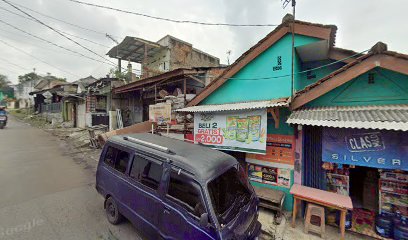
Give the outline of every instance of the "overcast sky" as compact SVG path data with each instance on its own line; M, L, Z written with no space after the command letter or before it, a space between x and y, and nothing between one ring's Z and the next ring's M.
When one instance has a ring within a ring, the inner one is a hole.
M222 63L227 63L227 51L231 50L231 63L275 27L240 27L206 26L171 23L82 5L64 0L12 0L12 2L32 9L47 15L100 32L98 33L83 30L23 9L37 18L55 28L74 35L91 40L105 46L98 45L73 37L72 38L101 55L105 55L109 49L116 44L106 37L102 33L108 33L120 41L127 35L156 41L168 34L192 43L194 47L219 57ZM387 43L390 50L408 53L408 32L405 25L408 21L408 1L367 0L363 1L343 0L297 0L296 19L317 23L338 25L336 46L357 51L366 50L379 41ZM283 10L281 0L219 0L194 1L180 0L82 0L84 1L143 13L156 16L185 20L250 24L279 24L286 13L292 11L290 6ZM57 76L64 77L71 81L91 75L95 77L105 76L112 67L108 64L98 62L84 58L27 35L0 22L0 39L50 64L43 63L0 42L2 53L0 57L0 73L7 75L13 83L17 83L17 77L34 69L41 74L50 73ZM1 8L22 14L0 0L0 20L62 46L96 59L100 58L72 43L42 25L5 11Z

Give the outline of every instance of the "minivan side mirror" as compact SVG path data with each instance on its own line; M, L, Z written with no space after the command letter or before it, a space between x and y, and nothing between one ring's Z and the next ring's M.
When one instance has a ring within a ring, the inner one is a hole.
M207 227L209 224L209 220L208 213L203 213L200 217L200 226L205 227Z

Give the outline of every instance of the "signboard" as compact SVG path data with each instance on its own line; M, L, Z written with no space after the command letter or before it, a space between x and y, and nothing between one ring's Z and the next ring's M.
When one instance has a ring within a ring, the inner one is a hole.
M285 187L289 187L290 185L290 172L292 172L288 169L284 169L272 167L256 165L257 164L248 163L248 178L252 181L258 182L266 184L276 185Z
M246 154L246 158L270 162L287 164L294 165L294 148L295 136L289 135L267 134L266 153L265 155L253 154Z
M194 120L194 135L195 141L215 148L226 150L266 154L266 139L267 117L266 109L262 110L243 111L235 112L200 113L195 113Z
M322 153L323 161L336 163L371 167L375 168L394 169L408 170L408 133L397 131L364 130L356 129L340 129L324 128L323 130Z
M161 124L166 124L170 123L171 119L171 104L169 103L160 103L162 104L149 105L149 121L154 122L155 122L160 125Z
M48 91L47 91L42 94L46 99L47 99L52 97L52 93Z

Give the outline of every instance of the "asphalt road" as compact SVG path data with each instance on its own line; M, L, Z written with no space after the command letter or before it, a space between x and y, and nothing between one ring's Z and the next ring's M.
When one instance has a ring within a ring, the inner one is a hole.
M140 239L135 228L127 221L115 227L108 223L105 216L102 197L94 189L95 177L94 168L85 168L72 158L65 143L45 131L29 126L10 117L7 128L0 130L0 239L38 239L42 240L53 239L107 239L111 240Z

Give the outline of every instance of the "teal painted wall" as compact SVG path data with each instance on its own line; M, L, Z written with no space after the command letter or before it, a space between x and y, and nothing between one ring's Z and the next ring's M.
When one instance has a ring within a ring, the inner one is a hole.
M255 59L240 70L240 71L232 77L241 79L230 79L226 82L203 101L201 104L218 104L247 101L264 100L276 99L291 96L291 46L292 42L290 33L278 41L272 46L261 54ZM307 45L320 39L299 35L295 35L295 46ZM278 65L277 60L278 56L281 56L282 68L281 70L273 71L273 68ZM268 79L242 80L246 78L258 78L283 76L288 75L287 77L272 78ZM295 60L295 72L300 71L300 62L297 57Z
M278 129L275 128L275 124L273 119L269 113L268 114L268 118L267 133L269 134L292 135L294 134L294 130L291 126L286 123L287 117L288 117L290 113L289 109L285 108L280 108L279 110L280 120L280 124ZM292 211L293 207L293 197L290 193L290 188L280 187L282 186L276 186L268 184L264 184L252 181L251 182L252 185L258 187L264 187L283 191L285 193L285 197L284 208L287 211ZM291 170L291 184L295 183L294 182L294 172L295 171Z
M275 122L273 118L270 113L268 113L267 132L267 134L274 134L289 135L293 135L294 133L294 128L290 125L286 123L287 120L290 114L290 112L288 108L280 108L279 111L279 127L277 130L275 127Z
M408 104L408 76L384 69L376 68L336 88L311 102L306 105L310 107L317 106L347 106L370 105L401 104ZM374 83L370 84L368 81L368 77L369 73L374 74Z
M316 82L320 79L326 76L345 65L346 64L341 62L337 63L333 63L336 62L332 60L328 60L300 63L300 71L306 71L309 69L312 69L329 64L333 64L326 67L311 71L299 74L297 74L297 77L295 83L295 89L298 91L303 89L307 86Z

